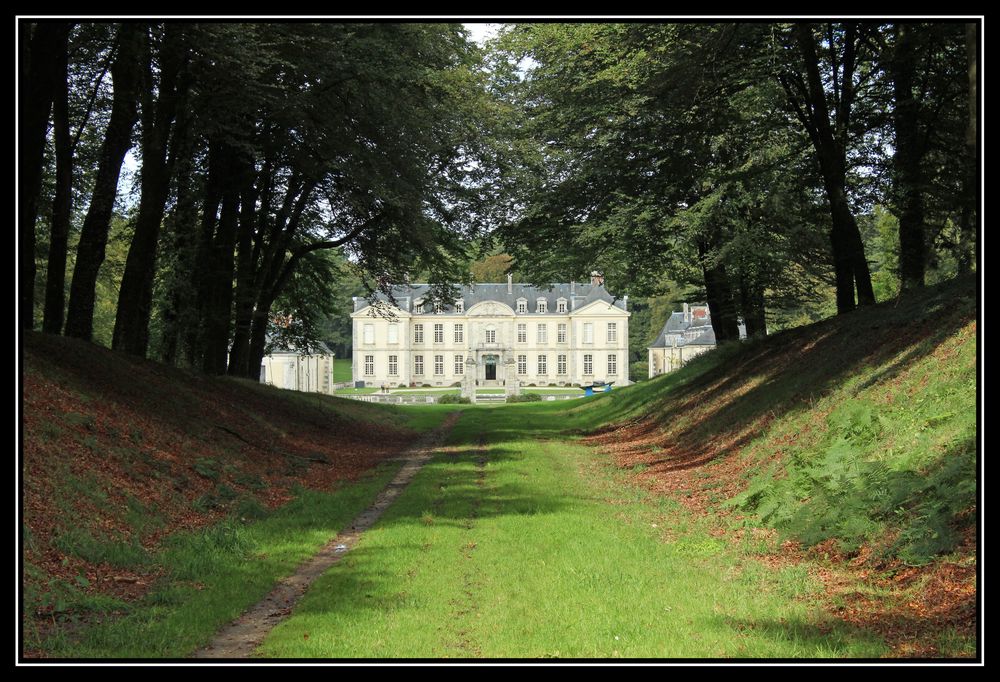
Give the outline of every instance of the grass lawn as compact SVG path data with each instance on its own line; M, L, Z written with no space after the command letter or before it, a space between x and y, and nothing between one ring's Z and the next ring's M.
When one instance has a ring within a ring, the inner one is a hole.
M353 380L352 367L352 361L347 358L340 359L334 358L333 379L334 383L350 382Z
M820 586L801 568L770 570L748 550L713 538L704 523L671 501L653 497L624 483L621 474L599 461L598 453L560 435L566 424L559 404L527 404L498 409L469 408L454 430L448 449L433 460L347 557L314 584L289 619L274 629L257 654L269 657L577 657L584 658L647 657L660 658L875 657L885 649L868 636L825 617L808 599Z

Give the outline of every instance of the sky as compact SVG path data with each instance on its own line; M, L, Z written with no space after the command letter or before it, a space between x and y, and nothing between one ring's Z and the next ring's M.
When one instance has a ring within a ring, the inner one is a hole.
M466 23L462 25L469 31L471 40L481 46L486 40L495 36L501 25L496 23Z

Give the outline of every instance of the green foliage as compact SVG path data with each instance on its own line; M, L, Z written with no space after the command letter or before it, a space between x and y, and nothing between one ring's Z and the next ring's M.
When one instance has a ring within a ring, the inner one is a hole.
M510 396L506 399L508 403L531 402L537 402L542 400L542 395L537 393L524 393L514 396Z
M194 461L193 467L198 474L210 480L218 480L220 474L220 470L218 462L211 458L199 458Z
M436 401L440 404L470 404L471 400L467 397L463 397L457 394L444 394Z
M777 528L809 546L834 537L844 551L853 551L861 542L873 540L889 528L900 529L892 551L909 563L924 563L934 556L953 549L959 540L959 531L970 521L966 516L975 494L975 466L974 445L971 441L959 442L944 456L939 457L927 471L893 468L892 464L879 458L876 446L883 431L883 421L872 404L863 401L847 402L828 416L829 443L821 452L795 451L786 466L787 476L779 478L775 469L756 478L747 489L729 503L736 508L755 512L762 521Z
M883 207L876 206L872 215L864 217L866 222L871 223L876 236L874 240L872 271L872 282L877 301L893 300L899 293L900 288L899 269L899 223L895 216Z
M259 520L267 517L269 512L259 501L252 497L241 497L236 504L233 511L234 515L242 520Z
M134 536L130 539L118 538L96 537L86 530L78 528L63 529L56 537L53 544L60 550L94 564L105 563L120 567L134 567L146 565L151 557Z
M648 378L649 374L649 365L648 360L640 360L629 364L629 379L633 382L641 381Z

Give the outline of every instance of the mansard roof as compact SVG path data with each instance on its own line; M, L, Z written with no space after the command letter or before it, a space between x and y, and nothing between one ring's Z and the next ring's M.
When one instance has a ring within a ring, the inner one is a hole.
M657 348L689 346L713 346L717 345L715 333L711 323L711 317L706 306L693 306L686 317L684 312L673 312L667 320L657 338L648 348ZM739 326L740 338L745 338L746 334L744 325L740 322ZM670 340L670 336L677 336L676 343Z
M624 311L625 303L608 292L603 286L577 282L579 283L559 283L538 287L526 284L480 283L458 286L457 300L462 299L465 311L484 301L496 301L507 305L515 311L517 299L527 299L529 311L518 315L555 314L557 301L561 298L567 301L569 313L580 309L596 301L604 301ZM393 287L392 294L399 308L412 313L414 304L426 296L430 287L427 283ZM547 303L547 313L537 313L536 302L543 298ZM369 304L363 297L355 300L355 313ZM442 312L455 312L453 305L444 305ZM378 300L387 301L384 295L378 294Z

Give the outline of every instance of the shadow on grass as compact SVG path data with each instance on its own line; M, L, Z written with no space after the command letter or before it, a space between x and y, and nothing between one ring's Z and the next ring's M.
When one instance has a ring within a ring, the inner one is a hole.
M704 464L721 454L733 452L760 434L771 421L804 409L867 368L880 368L856 390L893 379L908 367L933 353L942 343L975 318L974 282L963 280L925 292L910 299L844 315L802 329L791 330L740 346L724 347L696 359L688 367L661 381L636 388L637 394L622 397L632 421L615 421L595 431L595 435L613 436L619 442L648 440L666 448L669 455L655 461L668 469L684 469ZM609 406L609 414L621 417L622 409Z
M816 660L842 657L845 650L869 652L867 656L863 653L859 653L859 657L876 657L884 652L884 645L880 637L870 631L832 619L818 624L798 618L765 619L743 619L726 617L720 619L723 624L741 633L750 633L777 642L787 642L799 649L816 652L821 652L827 656L817 656ZM749 659L762 658L762 654L757 654L752 650L747 650L744 657Z

